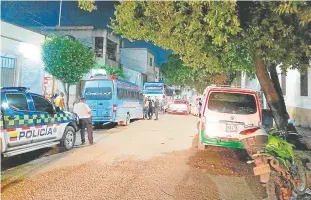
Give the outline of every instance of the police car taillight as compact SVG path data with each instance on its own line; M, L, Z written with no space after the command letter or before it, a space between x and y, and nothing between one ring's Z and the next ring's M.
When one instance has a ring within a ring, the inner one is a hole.
M117 111L117 107L116 104L113 104L113 112L116 112Z

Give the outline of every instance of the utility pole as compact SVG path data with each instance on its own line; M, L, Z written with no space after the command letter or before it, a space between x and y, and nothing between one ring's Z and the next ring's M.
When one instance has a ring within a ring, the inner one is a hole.
M62 25L61 24L61 20L62 6L62 0L60 0L60 4L59 13L59 17L58 26Z

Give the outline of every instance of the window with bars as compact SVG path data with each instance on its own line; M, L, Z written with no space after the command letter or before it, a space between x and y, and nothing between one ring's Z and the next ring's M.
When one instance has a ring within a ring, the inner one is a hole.
M95 37L95 51L96 57L101 57L102 59L103 55L103 48L104 38L102 37Z
M308 96L308 74L307 72L305 73L301 73L300 80L300 92L301 96Z
M16 66L16 60L15 58L5 57L6 56L1 56L1 68L7 68L14 69Z

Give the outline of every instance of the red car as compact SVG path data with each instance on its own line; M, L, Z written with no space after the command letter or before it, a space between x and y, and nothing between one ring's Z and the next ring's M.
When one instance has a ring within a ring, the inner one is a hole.
M190 112L190 105L188 101L181 100L177 100L175 101L169 106L168 113L173 114L184 114L188 115Z

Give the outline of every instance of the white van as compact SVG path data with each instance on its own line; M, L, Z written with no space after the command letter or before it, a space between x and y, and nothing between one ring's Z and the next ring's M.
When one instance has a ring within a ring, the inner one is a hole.
M202 150L208 145L244 149L239 140L240 136L239 133L247 127L251 125L256 126L261 125L262 121L262 117L259 98L256 91L252 90L228 87L220 87L212 86L214 87L209 87L205 90L203 98L203 104L201 112L201 117L198 125L199 137L198 148Z

